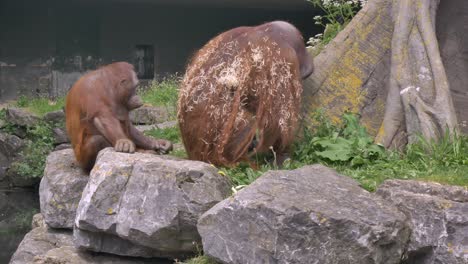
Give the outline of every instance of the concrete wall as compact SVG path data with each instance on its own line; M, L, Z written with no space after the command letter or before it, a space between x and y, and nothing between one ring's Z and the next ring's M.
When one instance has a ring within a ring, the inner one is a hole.
M7 99L16 97L19 94L47 94L48 85L46 76L49 74L48 67L48 61L54 52L52 28L50 26L47 14L48 9L39 3L20 0L18 1L4 1L0 2L0 99Z
M70 87L83 72L94 69L100 65L123 60L135 63L135 49L137 45L149 45L154 47L154 77L161 77L178 72L182 75L186 63L190 56L210 39L221 32L237 26L258 24L268 21L280 19L292 22L302 30L306 38L321 30L313 24L314 13L309 9L304 11L299 10L231 8L213 8L209 5L195 6L166 5L153 2L145 2L138 4L126 1L69 1L47 0L40 1L30 0L0 0L0 102L16 97L20 94L38 96L64 96Z

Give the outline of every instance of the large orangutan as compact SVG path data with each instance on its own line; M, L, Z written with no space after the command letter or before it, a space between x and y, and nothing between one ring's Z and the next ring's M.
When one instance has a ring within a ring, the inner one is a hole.
M224 32L211 40L195 54L188 66L180 88L178 107L178 119L184 145L190 159L205 161L217 165L231 166L257 153L273 151L278 155L287 154L297 129L301 103L302 85L301 81L313 73L313 61L306 49L301 33L291 24L281 21L276 21L253 27L240 27Z
M116 62L100 68L84 75L76 82L68 93L65 106L66 118L66 128L72 144L77 161L84 169L89 171L94 165L98 152L104 148L113 146L116 151L130 153L141 150L150 150L162 152L166 152L172 149L172 143L166 140L156 140L145 136L132 125L129 118L129 111L142 106L142 101L136 93L136 88L138 84L138 79L131 64L124 62Z

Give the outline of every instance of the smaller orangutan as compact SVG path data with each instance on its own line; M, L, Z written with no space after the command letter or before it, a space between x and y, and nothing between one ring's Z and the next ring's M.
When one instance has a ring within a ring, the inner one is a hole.
M293 25L283 21L275 21L252 27L240 27L229 30L213 38L194 55L188 66L180 88L178 106L178 119L183 142L190 159L205 161L217 165L232 166L241 161L247 161L257 153L274 152L278 158L287 156L299 124L299 114L301 106L302 86L301 81L309 76L313 71L313 61L311 55L307 52L302 35ZM279 164L282 160L276 160Z
M107 147L112 147L119 152L132 153L136 151L157 151L165 153L172 150L172 143L166 140L158 140L147 137L133 126L129 117L129 112L143 105L141 98L136 93L136 89L139 82L132 65L125 62L117 62L102 67L83 76L75 83L68 93L65 106L66 118L66 127L77 160L83 169L90 171L94 165L98 152Z

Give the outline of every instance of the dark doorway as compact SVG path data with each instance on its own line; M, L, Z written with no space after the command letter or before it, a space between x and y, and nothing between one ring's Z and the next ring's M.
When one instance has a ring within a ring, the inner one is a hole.
M136 45L134 52L134 64L135 70L139 79L154 79L154 45Z

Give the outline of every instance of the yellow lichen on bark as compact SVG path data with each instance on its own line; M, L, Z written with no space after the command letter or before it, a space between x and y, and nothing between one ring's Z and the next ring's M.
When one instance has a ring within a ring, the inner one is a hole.
M385 101L380 98L376 98L373 108L373 114L371 115L363 115L360 121L363 126L367 129L368 133L372 136L376 136L378 133L382 123L382 119L385 112Z
M346 50L341 58L335 58L336 61L330 70L328 75L323 82L317 94L312 98L310 109L325 109L327 115L333 123L339 123L344 112L350 111L358 114L366 96L366 90L362 88L364 83L369 77L369 65L376 65L382 58L382 49L390 49L391 38L380 38L381 42L369 45L367 40L372 37L373 32L378 32L377 27L381 27L380 21L382 16L378 14L373 23L356 26L353 32L349 33L349 37L338 45L352 46Z

